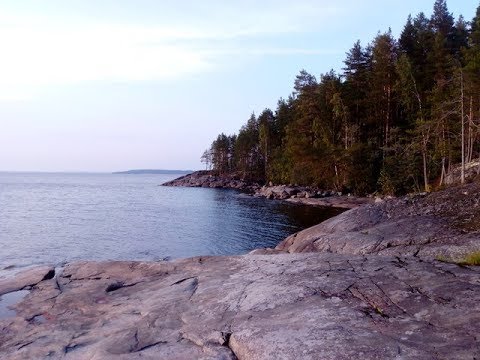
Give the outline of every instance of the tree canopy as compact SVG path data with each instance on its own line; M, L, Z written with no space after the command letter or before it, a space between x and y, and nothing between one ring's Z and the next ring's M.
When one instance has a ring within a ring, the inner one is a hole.
M461 16L456 20L449 11L445 0L436 0L430 20L422 12L414 17L409 16L398 40L394 38L390 30L379 34L364 47L358 40L346 54L342 74L332 70L317 77L304 70L300 71L294 82L292 94L286 99L279 99L276 110L266 109L257 117L253 112L237 135L220 134L201 158L217 172L235 174L247 179L265 182L302 184L349 191L361 194L377 191L394 194L417 190L429 190L432 185L441 185L456 162L464 164L480 157L480 4L474 18L468 22Z

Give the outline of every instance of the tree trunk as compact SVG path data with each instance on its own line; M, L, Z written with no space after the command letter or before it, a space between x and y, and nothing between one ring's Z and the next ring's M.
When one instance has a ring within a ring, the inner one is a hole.
M470 109L469 113L468 132L468 143L467 162L469 163L472 161L473 157L473 149L474 139L473 118L473 96L471 96L470 99Z
M422 143L422 149L423 169L424 185L424 189L427 193L429 190L428 180L427 163L427 142L425 138L425 136L423 136Z
M442 186L445 178L446 176L445 158L443 155L442 160L442 165L441 176L439 186Z
M461 184L465 184L465 133L464 112L464 98L463 77L463 72L461 72L461 157L462 155L461 164Z

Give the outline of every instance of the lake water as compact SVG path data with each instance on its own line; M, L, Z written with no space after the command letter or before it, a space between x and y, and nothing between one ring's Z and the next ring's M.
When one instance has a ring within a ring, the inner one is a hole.
M178 176L174 175L61 174L21 173L0 173L0 272L8 268L16 268L38 264L59 264L74 260L155 260L203 255L223 255L242 254L259 247L273 247L288 235L337 214L340 210L310 207L251 197L235 191L216 189L165 187L158 185Z

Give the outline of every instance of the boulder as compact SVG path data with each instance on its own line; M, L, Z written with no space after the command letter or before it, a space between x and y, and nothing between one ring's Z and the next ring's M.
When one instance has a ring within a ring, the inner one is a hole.
M298 198L303 198L307 197L306 194L306 192L302 191L301 191L297 193L296 196Z

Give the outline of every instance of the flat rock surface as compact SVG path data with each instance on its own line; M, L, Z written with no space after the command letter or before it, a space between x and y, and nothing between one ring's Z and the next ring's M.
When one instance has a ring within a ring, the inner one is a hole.
M371 198L358 197L348 196L329 196L331 197L319 198L290 198L285 201L294 203L305 204L303 205L319 206L334 207L346 209L350 209L358 207L362 205L373 203L374 200Z
M157 263L123 262L82 262L69 264L54 278L39 282L25 299L16 305L17 317L0 320L0 359L321 359L476 359L480 353L480 336L478 330L480 319L480 269L433 261L376 255L358 256L335 254L309 253L305 254L251 255L232 257L205 257Z

